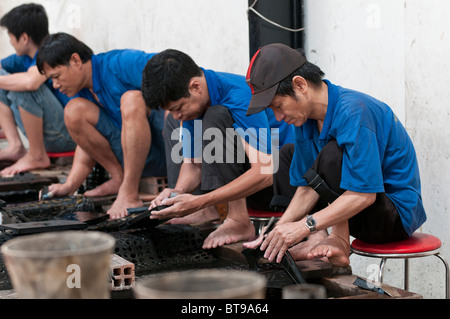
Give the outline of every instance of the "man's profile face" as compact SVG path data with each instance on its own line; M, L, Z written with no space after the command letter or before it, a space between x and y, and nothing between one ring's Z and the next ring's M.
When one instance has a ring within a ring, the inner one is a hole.
M187 121L194 120L200 117L205 111L206 107L202 105L202 103L199 99L192 95L186 98L182 98L176 101L172 101L167 104L164 109L172 114L175 120L183 121Z
M269 106L273 111L278 122L279 121L283 121L290 125L298 127L302 126L308 119L308 110L305 103L305 99L298 96L297 92L295 97L288 95L276 95Z
M194 120L198 118L204 114L208 106L209 102L208 90L206 82L201 78L194 78L190 80L189 89L189 96L180 99L176 101L170 101L165 105L164 109L172 114L175 120L183 121L187 121Z
M69 97L74 97L82 88L82 76L71 64L67 65L59 65L53 68L46 63L44 63L43 67L44 75L53 81L53 87Z
M16 38L12 33L8 32L9 37L10 39L10 43L13 47L15 51L18 56L22 56L26 54L25 47L24 37Z

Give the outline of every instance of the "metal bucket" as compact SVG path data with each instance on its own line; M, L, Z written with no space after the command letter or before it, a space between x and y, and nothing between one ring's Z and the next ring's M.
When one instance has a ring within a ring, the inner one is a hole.
M11 240L2 245L1 250L13 287L20 298L28 299L110 299L110 257L115 245L115 239L108 234L99 232L67 231L19 237Z
M197 271L192 271L169 273L161 275L157 275L137 282L134 290L134 294L137 299L264 299L266 292L266 278L262 275L248 271L208 270L199 270Z

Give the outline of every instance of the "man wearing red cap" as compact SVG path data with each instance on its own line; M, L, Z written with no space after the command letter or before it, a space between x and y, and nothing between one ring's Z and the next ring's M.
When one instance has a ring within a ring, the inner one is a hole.
M249 116L271 107L278 121L283 121L296 126L295 144L284 146L280 156L291 157L291 165L284 170L290 170L290 184L296 189L288 208L273 230L264 238L244 245L249 248L255 248L263 241L260 249L264 251L266 258L280 262L288 248L295 259L327 258L333 265L344 266L349 264L350 236L372 243L392 242L408 238L425 222L426 216L422 202L419 169L413 144L405 129L389 106L365 94L337 86L323 79L324 73L315 65L307 61L303 53L281 44L271 44L258 51L251 62L247 80L252 89L253 97L248 110ZM273 179L288 185L288 181L281 181L277 173ZM331 234L327 233L328 228L332 228Z

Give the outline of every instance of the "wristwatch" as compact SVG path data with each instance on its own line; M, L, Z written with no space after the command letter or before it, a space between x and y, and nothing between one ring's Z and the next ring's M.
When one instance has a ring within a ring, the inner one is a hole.
M306 227L310 230L311 234L316 232L316 221L312 215L307 216Z

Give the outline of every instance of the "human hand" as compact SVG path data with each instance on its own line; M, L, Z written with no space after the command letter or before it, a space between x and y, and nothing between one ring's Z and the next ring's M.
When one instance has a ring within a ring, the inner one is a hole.
M302 227L302 222L293 222L291 223L282 224L276 226L273 231L268 234L265 238L261 246L261 251L265 251L264 258L274 262L275 258L277 263L281 263L284 256L288 249L301 241L309 235L306 227Z
M162 206L163 205L162 202L167 199L174 196L173 195L177 192L174 189L170 188L166 188L151 202L149 208L150 210L156 207Z
M257 249L262 243L268 232L269 233L274 227L276 222L274 217L272 217L272 218L268 224L264 227L263 227L259 236L258 236L253 240L249 242L243 244L244 248L251 249Z
M203 208L198 204L197 200L199 196L195 196L190 194L183 194L170 198L166 198L160 201L161 205L156 205L159 206L163 205L165 206L169 206L168 208L158 211L152 211L151 219L161 219L178 218L186 216L195 212Z
M68 196L73 194L74 192L70 186L65 183L63 184L53 184L48 187L48 191L47 196L50 198L56 197L57 198Z

